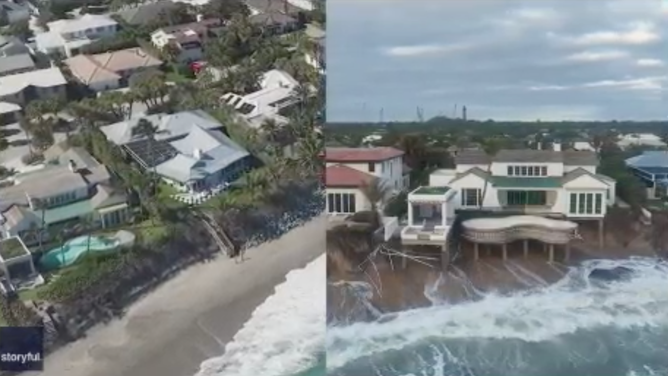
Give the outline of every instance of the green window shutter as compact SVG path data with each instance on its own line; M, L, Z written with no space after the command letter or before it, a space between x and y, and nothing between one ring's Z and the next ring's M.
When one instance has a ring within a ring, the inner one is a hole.
M589 214L593 214L593 207L594 199L593 194L589 193L586 197L587 197L586 202L586 213Z
M571 193L570 196L570 206L569 213L574 214L578 213L577 212L577 194L573 193Z
M583 214L587 211L585 211L586 207L585 208L586 200L586 194L584 193L580 193L578 196L578 209L577 213L579 214Z

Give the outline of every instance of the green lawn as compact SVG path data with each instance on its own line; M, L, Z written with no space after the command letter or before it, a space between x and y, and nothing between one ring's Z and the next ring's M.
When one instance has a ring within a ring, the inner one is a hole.
M148 219L135 225L131 228L144 243L152 243L164 237L168 234L168 229L166 225L157 219Z
M47 285L43 285L32 289L24 290L23 290L18 293L19 298L24 301L33 300L38 300L38 294L41 289Z
M26 250L23 246L21 242L16 238L9 238L0 242L0 255L3 259L8 260L15 257L20 256L25 254Z

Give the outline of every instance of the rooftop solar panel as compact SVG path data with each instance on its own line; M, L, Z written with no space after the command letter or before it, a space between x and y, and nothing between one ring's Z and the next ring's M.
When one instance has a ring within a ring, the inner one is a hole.
M125 145L126 149L134 160L145 168L152 168L172 158L178 154L178 152L172 145L165 141L156 140L142 139Z
M237 110L241 113L245 115L249 114L250 113L254 110L256 106L253 105L248 103L245 103Z

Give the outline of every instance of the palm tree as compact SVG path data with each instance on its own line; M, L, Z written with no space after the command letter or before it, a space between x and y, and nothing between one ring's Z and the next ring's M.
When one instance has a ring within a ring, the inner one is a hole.
M32 211L41 211L41 217L38 235L37 239L38 241L38 248L41 252L43 243L43 236L45 229L46 225L45 218L45 214L47 207L46 203L42 200L38 198L32 198L31 201Z
M360 189L370 204L370 211L374 213L374 229L379 228L381 221L381 217L379 205L381 205L388 197L390 193L390 187L385 184L380 178L374 178L364 184Z
M487 155L489 160L487 167L486 172L491 173L491 166L493 157L499 152L501 148L501 144L498 139L494 138L489 139L485 140L482 146L484 151ZM481 195L478 199L478 209L481 210L483 206L484 199L485 199L489 183L489 179L485 179L483 189Z

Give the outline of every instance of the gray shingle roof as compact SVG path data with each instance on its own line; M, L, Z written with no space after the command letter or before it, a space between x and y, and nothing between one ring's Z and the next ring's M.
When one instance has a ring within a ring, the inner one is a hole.
M172 142L172 146L180 152L177 156L157 166L155 171L164 176L182 182L202 179L209 175L213 174L248 156L249 153L221 132L208 130L195 126L185 138ZM202 154L199 159L194 155L196 149Z
M144 118L158 127L158 132L155 136L155 140L167 140L185 136L191 132L194 127L199 127L210 130L222 127L222 125L212 116L201 110L185 111L172 114L158 114L134 118L127 121L117 123L106 126L100 128L109 140L118 145L124 145L141 138L132 135L132 130L138 123L140 119Z
M121 10L116 13L119 17L129 24L134 25L149 24L154 20L163 12L176 8L177 4L171 1L157 1L159 2L148 3L127 9Z
M35 69L35 64L30 55L28 54L17 54L12 56L0 57L0 75L7 74L12 74L12 72L23 71Z
M590 151L573 151L571 150L558 152L550 150L543 150L523 149L511 150L509 149L500 151L492 158L493 162L508 163L558 163L562 162L566 165L577 165L598 166L598 159L595 153ZM466 150L460 152L455 158L455 164L489 164L490 158L481 150Z
M488 164L490 160L489 156L485 152L481 150L463 150L458 153L455 158L455 164L470 164L479 165Z

